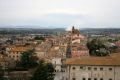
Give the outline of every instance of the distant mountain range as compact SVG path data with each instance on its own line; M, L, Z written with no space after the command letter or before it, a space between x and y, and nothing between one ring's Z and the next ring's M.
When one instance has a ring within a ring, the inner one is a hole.
M41 29L37 28L39 29L33 28L0 28L0 34L55 34L63 32L65 32L65 29L64 28L60 28L48 29Z
M120 28L87 28L85 29L81 29L80 32L84 34L107 34L111 33L116 34L120 34Z
M42 29L38 28L0 28L0 34L36 34L40 33L47 34L54 34L66 32L65 28L40 28ZM80 29L80 33L83 34L110 34L108 33L120 34L120 28L82 28L84 29Z

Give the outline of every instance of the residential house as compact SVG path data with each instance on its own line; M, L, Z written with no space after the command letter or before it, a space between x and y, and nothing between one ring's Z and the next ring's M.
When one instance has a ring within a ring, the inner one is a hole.
M9 57L15 60L15 61L19 61L21 57L22 53L33 49L33 47L31 46L17 45L13 46L15 45L11 46L10 46L6 48L6 53L8 56Z

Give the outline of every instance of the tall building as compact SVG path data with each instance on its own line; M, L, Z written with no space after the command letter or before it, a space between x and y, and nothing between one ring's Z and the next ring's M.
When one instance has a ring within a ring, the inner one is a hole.
M79 30L75 29L75 27L73 25L71 33L73 34L77 34L79 37L79 32L80 34Z
M71 32L70 30L69 35L69 39L68 37L69 41L68 39L67 53L66 54L67 58L76 57L84 57L89 56L89 51L86 46L86 44L82 41L86 41L86 40L85 36L81 35L78 29L75 29L73 25Z
M66 52L66 56L67 58L71 58L72 54L71 56L71 45L72 44L68 43Z

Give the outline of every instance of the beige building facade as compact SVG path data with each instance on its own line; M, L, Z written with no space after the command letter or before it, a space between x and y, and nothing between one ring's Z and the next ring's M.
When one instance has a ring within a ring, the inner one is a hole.
M67 71L66 69L67 76L67 80L120 80L120 60L110 59L100 58L102 59L98 58L90 58L92 59L88 58L90 59L78 59L68 60L67 63Z
M90 66L76 65L71 65L73 66L69 66L67 67L68 71L68 75L67 79L70 80L120 80L120 66Z
M6 50L6 54L7 54L9 58L16 60L14 61L19 61L21 58L21 56L24 52L34 49L30 46L9 46L11 47L7 47Z

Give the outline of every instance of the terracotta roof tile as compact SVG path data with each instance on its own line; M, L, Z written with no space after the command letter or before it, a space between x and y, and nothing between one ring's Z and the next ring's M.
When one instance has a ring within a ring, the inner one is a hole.
M67 60L66 63L68 65L104 65L102 66L113 65L118 66L119 65L120 67L120 59L118 59L110 57L88 57L84 58L72 58Z

